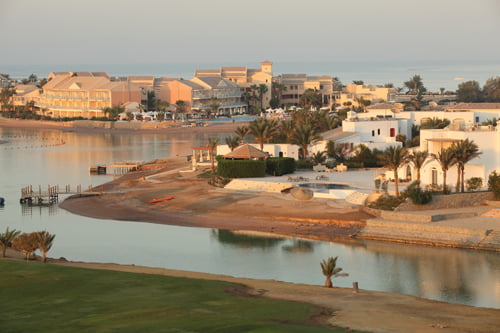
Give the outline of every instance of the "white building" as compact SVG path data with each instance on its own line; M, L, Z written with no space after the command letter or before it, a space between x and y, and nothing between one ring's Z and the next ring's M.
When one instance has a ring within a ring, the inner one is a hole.
M438 154L441 150L449 147L455 142L462 140L469 139L478 145L481 155L465 165L465 171L464 180L474 177L479 177L483 179L483 186L487 186L488 175L493 171L500 172L500 121L496 128L491 126L479 126L475 125L458 128L449 127L445 129L437 130L421 130L420 135L420 145L419 150L425 150L432 154ZM443 179L443 172L438 162L434 160L430 160L421 170L421 183L424 185L442 185ZM447 184L450 188L454 188L457 180L457 168L454 166L447 171ZM400 178L413 177L414 171L411 166L405 166L399 170L399 174Z

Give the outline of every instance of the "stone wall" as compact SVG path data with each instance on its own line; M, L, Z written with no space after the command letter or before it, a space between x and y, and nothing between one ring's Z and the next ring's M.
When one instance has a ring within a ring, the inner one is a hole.
M494 200L493 192L468 192L466 193L455 193L447 195L441 195L433 194L431 203L424 205L416 205L412 203L410 199L396 208L395 211L408 211L423 210L442 209L457 208L483 205L489 200Z

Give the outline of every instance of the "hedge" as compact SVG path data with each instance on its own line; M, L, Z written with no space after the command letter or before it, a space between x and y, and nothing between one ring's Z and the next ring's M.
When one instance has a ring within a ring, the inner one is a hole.
M285 174L289 174L295 172L295 161L293 158L285 157L276 157L267 159L266 164L266 172L271 175L277 176L281 176Z
M227 160L223 159L218 161L217 174L222 177L231 178L242 178L261 177L265 177L266 166L266 162L258 160Z

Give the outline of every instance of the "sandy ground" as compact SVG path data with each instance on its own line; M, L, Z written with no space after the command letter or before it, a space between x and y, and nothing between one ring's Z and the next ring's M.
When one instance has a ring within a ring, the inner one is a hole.
M209 186L206 179L197 179L197 174L206 170L194 172L178 172L189 167L185 159L173 159L160 162L147 170L134 172L95 189L107 193L101 196L70 199L63 202L61 207L75 213L92 217L131 221L140 221L196 227L207 227L234 230L251 230L328 240L353 241L349 236L360 230L369 215L354 208L336 208L328 206L324 200L298 201L284 195L227 192ZM310 303L333 310L333 316L328 320L335 325L373 332L433 332L443 330L451 332L498 332L500 325L500 310L472 307L427 300L411 296L362 290L358 293L352 293L351 289L339 288L328 289L323 287L264 280L245 279L219 275L126 265L66 262L62 260L50 260L54 263L73 266L195 278L222 280L244 284L251 288L250 293L261 296ZM6 121L9 127L37 127L36 122ZM149 205L149 200L174 195L174 200ZM178 129L173 130L212 130L207 127ZM225 130L234 125L228 124L216 128ZM0 119L0 127L5 127L5 121ZM151 176L164 171L164 175Z

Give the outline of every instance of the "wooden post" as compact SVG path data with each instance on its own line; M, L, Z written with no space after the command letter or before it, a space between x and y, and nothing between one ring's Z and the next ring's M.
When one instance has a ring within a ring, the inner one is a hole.
M358 282L354 282L352 283L353 287L353 291L351 292L355 293L359 293Z

